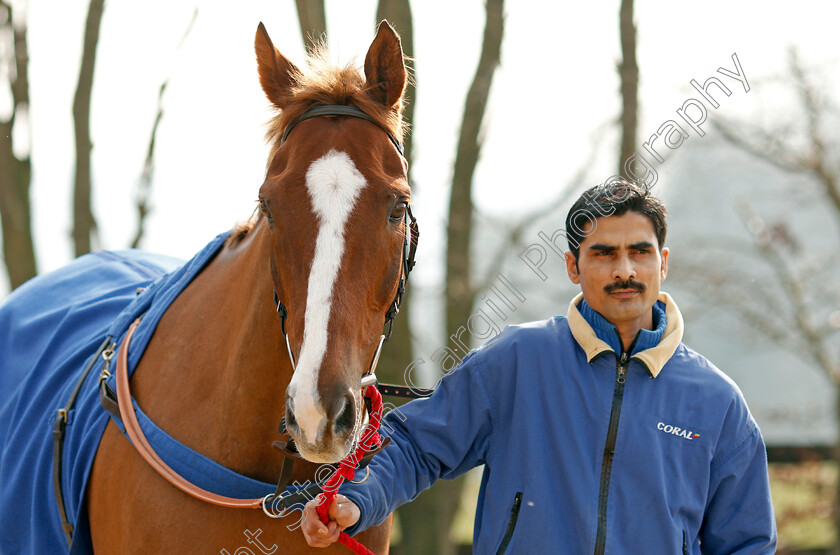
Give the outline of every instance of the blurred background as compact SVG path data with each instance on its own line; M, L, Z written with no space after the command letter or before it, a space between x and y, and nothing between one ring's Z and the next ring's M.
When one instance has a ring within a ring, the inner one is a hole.
M670 206L670 274L663 288L675 297L686 319L685 342L712 360L739 384L767 441L781 553L838 552L837 433L840 369L840 51L835 29L840 7L812 0L790 3L708 1L697 5L629 0L571 5L543 0L379 1L214 2L150 0L143 2L0 0L0 215L3 250L0 300L24 281L92 250L137 247L188 259L215 236L252 215L267 155L262 133L271 112L259 86L252 42L258 23L264 22L276 47L300 67L313 40L325 33L335 63L362 62L379 20L387 19L399 32L415 78L408 97L410 178L422 235L405 311L380 363L382 380L404 382L407 367L415 384L431 386L458 361L455 333L472 348L508 324L565 313L575 291L550 240L562 249L564 215L581 190L619 174L647 182ZM393 554L469 552L478 474L437 485L398 512Z

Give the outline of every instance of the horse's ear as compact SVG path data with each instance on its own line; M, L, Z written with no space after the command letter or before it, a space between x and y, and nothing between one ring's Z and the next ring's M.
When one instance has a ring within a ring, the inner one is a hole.
M300 74L296 66L278 51L274 46L262 22L260 22L255 37L255 49L257 58L259 78L263 90L270 101L277 107L282 109L290 97L290 92L296 81L296 76Z
M379 26L377 34L370 47L365 59L364 70L369 92L374 98L389 108L400 110L400 102L406 86L406 72L400 39L396 32L384 19Z

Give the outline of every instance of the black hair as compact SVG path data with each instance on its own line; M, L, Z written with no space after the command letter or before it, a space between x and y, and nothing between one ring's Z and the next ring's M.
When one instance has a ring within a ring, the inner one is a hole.
M566 235L569 248L577 261L580 245L588 234L593 232L596 218L611 216L621 216L630 211L638 213L648 218L652 223L660 251L664 245L667 229L666 217L667 210L663 202L646 188L628 182L620 178L612 178L604 183L593 187L583 192L568 212L566 219ZM594 225L584 232L587 223Z

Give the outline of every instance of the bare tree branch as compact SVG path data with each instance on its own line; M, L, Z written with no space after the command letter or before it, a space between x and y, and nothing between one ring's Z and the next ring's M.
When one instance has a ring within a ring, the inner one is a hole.
M716 306L727 310L764 336L791 349L799 350L803 347L798 335L790 333L787 311L778 306L778 299L764 288L751 286L749 297L745 296L741 284L750 282L750 277L742 273L735 273L728 271L710 275L708 269L711 261L697 260L687 262L673 267L669 274L690 289L704 306ZM772 312L767 310L768 305L775 307Z
M820 129L820 122L824 119L825 114L814 87L804 69L795 50L790 50L789 69L797 86L800 101L806 114L808 150L804 152L798 152L782 139L789 134L776 132L770 133L760 128L742 123L736 124L742 131L735 131L736 125L718 120L712 121L713 125L727 141L753 156L789 173L812 173L829 199L835 212L840 216L840 175L828 163L828 152L825 139Z
M798 86L801 100L806 110L811 151L804 166L814 172L828 197L832 202L836 213L840 216L840 187L837 173L827 166L827 153L824 139L820 130L821 112L813 85L809 81L803 70L797 54L795 50L790 50L790 68L796 79Z
M830 379L840 384L840 367L832 359L827 351L826 347L814 325L815 319L805 297L801 279L787 262L784 256L777 251L772 231L768 229L749 206L745 203L741 203L737 208L745 225L752 231L760 251L766 260L774 270L779 281L786 293L794 308L795 328L801 335L808 352Z
M802 165L805 155L799 155L791 150L790 146L786 146L782 144L777 134L770 134L757 127L742 123L736 125L744 131L735 131L735 125L718 119L711 121L713 127L719 132L724 139L741 150L788 173L802 173L807 171ZM753 137L753 139L747 139L746 136Z
M483 218L495 229L505 229L502 243L491 256L493 259L486 270L482 279L475 281L471 284L470 293L474 299L480 293L488 288L501 270L513 249L522 246L521 239L524 233L533 227L544 218L555 213L560 206L567 202L576 189L585 181L587 173L592 166L599 150L602 138L605 131L613 122L606 122L598 127L593 136L592 143L588 157L581 165L578 171L561 189L559 194L551 201L540 206L534 210L528 212L519 217L512 225L505 221L494 220L488 216L484 216L476 210L476 215Z
M147 154L145 160L136 195L136 204L138 215L137 229L130 245L131 248L138 248L142 239L144 232L145 220L150 211L149 204L149 199L151 192L151 185L154 166L154 155L157 131L163 116L162 99L169 80L168 78L161 85L158 95L156 114L147 150Z
M171 77L171 72L162 83L158 91L156 114L152 129L145 160L136 195L136 203L138 215L137 229L131 243L131 248L138 248L143 237L146 218L150 212L149 201L151 193L152 176L154 167L154 156L157 132L163 116L163 97ZM196 8L186 29L176 48L176 54L186 40L192 30L198 14L198 8Z

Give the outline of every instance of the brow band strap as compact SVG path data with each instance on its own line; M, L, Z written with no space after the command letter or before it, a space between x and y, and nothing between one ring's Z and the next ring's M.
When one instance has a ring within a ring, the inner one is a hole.
M362 110L354 106L348 105L320 105L309 109L291 123L284 131L280 141L280 146L284 143L295 126L303 121L317 117L342 116L357 117L355 118L363 119L375 124L383 130L402 156L404 156L404 147L390 132L378 122Z

